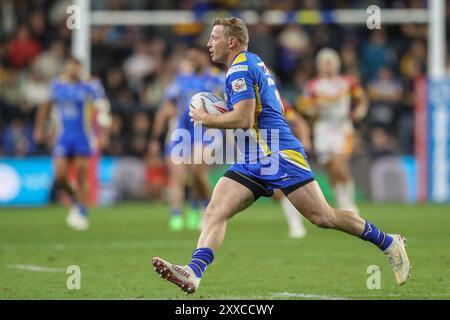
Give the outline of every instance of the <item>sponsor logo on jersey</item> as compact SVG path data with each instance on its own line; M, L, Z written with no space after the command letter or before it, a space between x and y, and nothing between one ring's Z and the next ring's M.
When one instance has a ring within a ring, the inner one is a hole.
M258 66L262 68L263 72L267 75L270 75L270 71L269 70L266 66L264 62L261 62L257 64Z
M244 91L248 90L247 89L246 83L244 78L240 78L233 81L232 81L231 85L234 92L237 93Z
M242 71L246 71L248 70L248 66L246 65L235 65L237 66L232 66L228 71L226 75L226 77L227 77L236 72Z

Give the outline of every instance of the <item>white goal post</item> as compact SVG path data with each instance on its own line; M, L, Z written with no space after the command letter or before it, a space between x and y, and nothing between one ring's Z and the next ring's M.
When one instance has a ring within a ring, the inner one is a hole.
M197 17L194 12L185 10L123 11L90 11L90 0L74 0L74 4L80 8L81 27L72 31L72 54L81 60L89 72L90 68L90 32L91 26L111 25L137 25L150 26L173 25L181 23L191 23L197 21ZM445 42L445 0L434 0L428 2L430 6L426 9L381 9L381 25L413 23L429 24L428 73L430 77L440 77L444 76L446 47ZM244 10L239 12L240 16L249 24L254 24L261 20L271 25L280 25L292 18L300 23L310 25L324 23L346 25L366 25L368 14L365 9L340 9L331 11L303 10L293 12L290 16L283 11L271 10L264 11L261 15L252 10ZM211 11L204 14L202 21L210 24L216 16L225 16L233 14L228 11Z

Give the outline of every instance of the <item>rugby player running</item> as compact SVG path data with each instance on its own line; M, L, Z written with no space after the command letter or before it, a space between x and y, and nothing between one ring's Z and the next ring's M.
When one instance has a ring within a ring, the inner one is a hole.
M282 113L281 99L269 70L258 56L247 51L249 39L245 23L239 18L216 18L207 46L213 62L224 64L228 69L225 86L226 102L232 111L219 115L208 114L203 107L191 111L190 115L193 121L199 121L208 127L219 128L248 129L260 149L254 150L245 145L241 152L243 159L230 167L216 185L205 214L203 228L192 256L192 260L186 265L178 265L172 264L158 257L153 258L154 270L163 278L175 284L187 293L193 293L197 290L205 269L213 260L224 239L228 220L251 205L261 196L271 196L274 189L280 189L301 214L318 227L338 230L373 243L386 255L392 267L398 284L403 284L408 280L410 266L405 247L405 239L397 234L388 234L382 231L378 227L351 211L334 209L327 203L306 159L302 144L294 137ZM269 131L276 131L279 139L271 139L272 133L267 134L266 141L260 134L262 129ZM278 168L274 174L269 168Z

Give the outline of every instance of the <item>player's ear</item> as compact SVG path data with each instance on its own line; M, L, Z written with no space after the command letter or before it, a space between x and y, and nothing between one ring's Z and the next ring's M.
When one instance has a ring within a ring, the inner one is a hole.
M237 39L234 37L230 37L228 41L229 45L230 50L231 49L235 49L237 45Z

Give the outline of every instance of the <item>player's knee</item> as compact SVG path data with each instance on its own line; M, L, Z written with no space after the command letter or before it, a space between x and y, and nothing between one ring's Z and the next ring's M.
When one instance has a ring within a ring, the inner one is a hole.
M205 211L204 218L205 221L219 221L226 220L224 213L223 215L222 212L223 210L221 205L219 204L212 203L210 202L207 207Z

